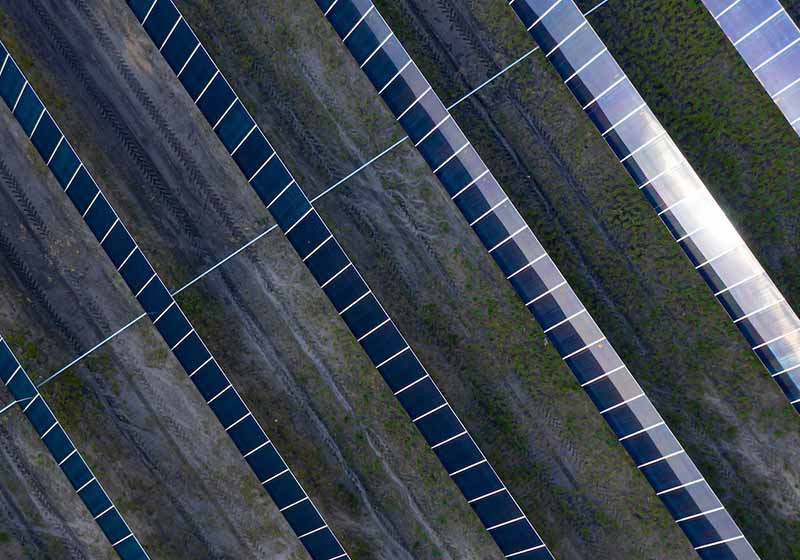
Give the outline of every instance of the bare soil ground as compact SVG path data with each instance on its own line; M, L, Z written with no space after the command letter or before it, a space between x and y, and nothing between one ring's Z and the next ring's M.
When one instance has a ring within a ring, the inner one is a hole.
M457 118L654 401L765 558L790 558L798 526L798 431L785 401L542 56L536 55L454 112ZM555 553L563 559L694 558L689 545L461 218L413 149L406 144L322 200L319 209ZM350 552L357 558L498 558L502 557L290 247L274 233L183 294L179 301ZM167 284L179 286L270 225L265 211L122 1L115 0L0 0L0 34ZM143 322L47 388L45 395L147 548L158 558L304 558L304 552L151 326ZM403 135L311 0L186 0L178 4L310 197ZM8 111L1 109L0 248L0 331L11 338L32 375L46 375L140 312L89 232L37 158ZM112 552L23 418L13 412L0 419L0 555L12 558L111 558ZM404 0L377 4L445 101L454 100L533 46L504 0ZM778 195L753 200L741 184L728 187L741 208L781 208ZM786 167L798 171L788 149L775 152ZM714 54L733 66L738 63L731 49ZM721 154L738 149L732 141L717 148ZM682 102L665 96L658 109ZM795 286L788 272L782 288Z

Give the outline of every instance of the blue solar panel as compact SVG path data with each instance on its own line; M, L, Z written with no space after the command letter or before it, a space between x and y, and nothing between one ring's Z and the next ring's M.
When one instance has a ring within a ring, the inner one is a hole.
M244 456L258 449L272 448L275 456L293 482L295 491L305 497L306 506L296 511L287 510L282 513L304 527L311 523L320 534L315 541L300 540L308 548L312 544L326 552L337 551L336 558L347 558L346 553L277 452L271 442L211 355L130 234L56 125L48 117L41 135L37 136L46 112L34 91L26 81L9 55L5 54L0 80L0 93L28 135L33 137L34 145L125 281L197 387ZM225 87L205 88L217 69L202 49L193 48L179 69L182 81L195 99L206 100L205 108L209 116L220 114L219 105L229 102ZM135 13L147 18L144 28L166 41L181 41L181 45L170 50L164 45L174 65L191 45L191 32L181 31L177 11L171 3L160 0L153 10L154 0L129 3ZM37 399L26 413L41 435L55 421L41 400ZM115 550L125 559L146 557L127 540L119 543ZM71 481L85 483L86 471L76 464L65 463L65 471ZM96 508L100 507L98 490L90 482L82 491L82 496ZM280 204L285 219L293 219L297 206L288 195ZM115 536L119 531L119 519L110 515L104 522L104 530ZM7 357L0 351L0 373ZM271 486L265 485L265 490L272 494ZM229 138L233 137L231 130L226 129Z
M52 412L49 406L33 384L29 376L14 355L6 341L0 336L0 377L50 452L52 456L74 488L92 516L96 518L97 523L122 560L149 558L147 554L102 487Z
M347 47L359 57L364 54L352 44L355 28L366 23L374 30L381 29L379 46L369 55L364 70L466 218L531 312L540 323L550 341L588 392L639 468L665 461L670 456L687 455L611 346L489 170L479 157L422 74L371 2L362 2L357 10L360 16L352 16L355 4L348 0L318 0L319 5ZM558 51L573 52L571 41L578 45L590 44L596 35L571 0L515 0L512 5L548 57ZM641 127L614 130L613 147L625 158L637 153L651 140L642 138ZM594 116L598 125L607 128L630 113L630 107L616 101ZM477 468L459 476L458 484L469 494L486 490L491 484L489 473L482 479ZM699 549L725 548L726 543L716 543L711 532L691 531L682 525L688 538ZM397 72L387 80L382 72L372 73L369 67L375 60L383 64L390 59ZM734 539L745 540L726 510L707 512L725 519L736 532ZM701 477L695 494L716 501L713 491ZM563 72L577 72L579 63L570 64L566 58L559 64ZM503 535L501 548L511 545L516 537ZM757 558L748 543L749 554L739 558ZM351 23L351 28L340 23L344 20ZM493 533L499 545L501 537Z
M79 168L80 162L68 142L62 141L50 159L49 168L56 178L60 185L67 185L71 179Z
M217 76L208 87L197 102L198 107L210 123L216 123L235 100L235 95L225 79L221 76Z
M233 106L216 126L215 130L218 136L228 151L232 152L252 129L255 124L241 102L237 99Z
M32 143L39 153L44 154L53 154L58 144L61 140L61 133L50 115L45 112L39 121L31 138Z
M0 95L9 107L13 108L22 91L25 83L25 79L17 65L7 53L4 57L3 70L0 74Z
M144 25L148 33L153 39L157 46L161 46L174 26L174 22L178 22L178 14L177 10L170 0L157 0L155 4L152 8Z
M179 78L193 100L198 98L213 76L216 68L208 55L201 46L195 52L180 74Z
M18 101L14 110L14 115L27 135L30 136L38 123L43 113L43 106L29 84L24 89L22 94Z
M198 45L198 40L186 22L181 20L164 46L161 51L170 66L176 73L180 72L194 50Z

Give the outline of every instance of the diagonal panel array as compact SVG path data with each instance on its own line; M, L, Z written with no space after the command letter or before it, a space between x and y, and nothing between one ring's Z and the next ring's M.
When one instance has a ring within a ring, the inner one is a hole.
M128 4L254 189L310 271L459 488L504 554L519 560L552 560L552 555L394 323L332 234L198 39L171 0L128 0Z
M492 174L370 0L317 0L318 4L357 62L371 81L482 242L600 411L638 467L644 474L699 554L705 558L758 558L729 514L601 331Z
M165 341L241 453L311 556L316 560L347 558L347 554L311 500L206 346L122 222L4 46L0 43L0 54L4 58L0 81L0 94L39 153Z
M118 555L123 560L150 560L148 555L81 455L24 369L13 353L5 340L0 335L0 377L61 469Z
M795 409L800 413L800 320L752 253L699 177L572 0L512 0L510 4L616 155L708 285Z
M800 30L778 0L702 0L705 6L796 132L800 135Z

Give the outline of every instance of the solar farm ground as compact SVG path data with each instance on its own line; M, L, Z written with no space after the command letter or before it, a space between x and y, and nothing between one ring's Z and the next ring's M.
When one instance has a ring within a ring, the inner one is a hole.
M796 416L543 57L536 54L454 111L457 119L764 559L800 557L800 484L794 470L800 450ZM567 370L412 147L405 144L319 202L320 211L558 558L694 558L691 548ZM182 295L178 299L354 558L501 558L499 552L282 235L275 232ZM0 0L0 39L7 44L168 285L180 286L270 225L267 214L123 2L107 0ZM143 321L44 390L59 416L153 558L305 558L302 548L148 322ZM797 265L797 138L698 2L665 0L645 4L612 0L589 19L792 302L798 303L800 271ZM178 5L311 197L403 135L311 0L187 1ZM114 270L7 110L0 117L0 226L0 326L33 377L51 372L140 313ZM0 418L0 556L111 558L113 553L24 420L15 411ZM376 3L445 102L454 100L534 46L503 0L404 0Z

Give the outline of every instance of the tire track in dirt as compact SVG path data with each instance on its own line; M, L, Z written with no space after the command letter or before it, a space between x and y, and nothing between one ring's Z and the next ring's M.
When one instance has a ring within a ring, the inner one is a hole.
M92 11L84 0L72 0L73 4L89 22L97 40L103 47L114 64L115 68L166 141L187 174L190 182L196 186L196 190L222 221L227 229L232 232L236 241L240 242L244 240L245 236L239 225L226 209L221 197L217 191L212 189L205 177L199 170L195 160L180 141L144 88L138 81L130 67L105 31ZM178 207L177 198L170 198L169 202ZM181 216L186 211L181 209Z
M286 91L270 84L279 84L284 81L281 77L273 75L269 64L263 62L257 57L252 57L251 53L257 49L247 38L251 35L244 30L237 16L233 11L225 9L211 9L211 5L196 4L190 9L199 11L204 19L215 23L214 29L225 29L225 50L231 52L238 61L246 60L250 62L243 72L255 87L255 92L260 103L268 99L270 107L278 107L281 111L270 111L271 116L276 116L282 138L301 138L299 145L304 151L308 145L313 149L305 153L304 160L320 164L329 176L338 176L344 172L338 158L332 157L323 150L324 144L309 126L304 125L294 109L295 105ZM242 101L251 109L255 109L254 118L258 112L257 104L251 102L249 88L234 85L236 75L225 75L232 80L232 86L242 94ZM277 26L279 22L271 16L269 10L263 10L258 14L267 25ZM213 36L209 39L200 38L206 46L217 42ZM301 60L295 57L294 62L299 66L306 69ZM212 59L220 58L212 54Z
M199 240L200 236L184 209L177 203L177 199L167 188L163 180L130 131L125 128L119 115L112 110L112 106L96 86L82 66L78 57L64 39L62 34L39 3L35 0L32 6L45 24L53 43L75 73L88 93L95 101L101 113L112 126L142 173L167 201L165 206L173 210L173 214L184 224L184 232L188 232L192 240ZM159 474L158 479L167 484L169 478L161 473L157 463L147 453L142 440L132 433L125 433L135 446L151 472ZM189 511L180 504L173 493L168 493L170 501L183 516L185 521L192 529L195 535L209 550L213 548L191 516ZM174 447L178 449L176 442L169 436L164 424L177 432L184 442L189 442L193 439L180 425L172 420L169 414L160 414L163 435L168 438ZM238 525L226 515L216 493L208 492L209 499L213 501L221 517L226 520L230 530L244 545L244 535L237 529ZM154 408L149 405L149 399L156 398L158 394L147 382L145 377L141 376L138 381L151 390L147 398L136 388L136 392L142 404L155 412ZM236 227L232 219L228 219L228 224L238 238L243 238L241 231ZM208 478L195 471L194 476L209 485ZM81 347L74 336L71 341L76 353ZM168 411L169 407L160 400L161 411ZM104 386L104 397L109 400L111 393ZM51 305L47 310L55 316L55 310ZM232 291L237 291L231 282L227 282ZM144 101L154 108L148 97ZM194 241L193 245L196 249L200 243ZM103 332L107 334L112 329L106 328ZM169 200L175 200L176 204L169 204ZM0 250L4 247L0 237ZM118 420L123 420L122 416L117 415ZM255 546L244 547L252 550ZM190 160L186 158L186 163L191 164ZM257 259L249 255L253 261Z
M172 477L159 465L159 461L148 452L148 446L139 432L140 428L131 422L106 383L98 383L99 376L91 376L88 382L95 393L102 396L101 402L104 408L104 416L113 418L123 437L136 449L139 459L149 473L160 482L159 489L189 529L193 537L203 545L209 557L215 560L228 560L233 557L221 553L218 546L209 539L200 525L194 518L189 506L185 506L170 484ZM149 389L149 394L146 398L138 387L134 386L134 391L142 405L152 413L148 416L155 420L161 429L163 437L167 440L174 451L183 458L182 454L173 434L177 433L186 442L191 441L192 436L176 423L171 416L156 411L158 407L151 405L152 401L156 400L162 411L170 409L163 399L158 399L158 392L154 391L141 371L134 371L137 380ZM225 516L224 508L217 504L218 500L211 493L207 493L220 516L232 527L234 523ZM207 478L191 468L192 479L198 480L198 484L207 486ZM166 541L170 538L166 527L155 527L163 536ZM245 543L236 530L232 532L244 548ZM185 459L183 468L188 468Z
M386 526L387 520L378 512L367 498L368 494L357 476L344 460L338 447L320 418L315 408L285 368L280 367L286 386L297 402L301 403L314 424L318 427L323 439L335 453L339 462L345 467L349 478L365 501L372 515L382 520L381 526ZM291 121L290 128L303 138L304 142L312 146L311 151L316 159L321 159L329 173L341 173L341 166L312 132L300 122L287 95L281 91L271 88L265 90L262 86L262 93L269 93L264 96L273 99L272 103L282 108L281 115L290 115ZM229 280L226 273L223 273L225 283L242 315L248 318L255 327L255 334L266 332L263 326L245 304L235 283ZM260 84L264 84L269 73L267 67L256 60L254 73ZM241 29L237 21L233 20L230 25L235 29ZM251 259L256 266L263 268L262 262ZM316 361L317 370L325 367ZM387 246L385 246L386 255L391 254ZM234 42L234 49L239 44L242 49L240 42ZM390 533L396 536L396 531ZM293 334L297 337L293 328Z
M36 530L28 521L28 516L24 515L15 502L13 494L9 491L6 485L0 485L0 507L2 507L2 513L0 519L5 532L14 535L14 539L22 550L36 549L40 554L44 554L44 544L37 534ZM3 545L4 549L8 547L7 543ZM52 557L44 556L48 560ZM7 479L5 474L2 478Z
M290 115L282 125L303 139L301 149L306 157L322 161L328 174L334 176L345 174L339 159L333 155L331 150L317 140L316 136L310 134L311 129L302 124L294 111L294 106L281 91L263 86L271 75L268 67L256 59L253 64L255 69L247 74L255 78L260 92L259 101L263 103L262 97L267 99L280 108L279 114L283 116ZM382 260L397 278L401 279L399 263L395 252L376 232L369 219L358 205L346 203L342 207L345 213L362 233L372 242ZM225 26L234 31L226 32L226 46L241 58L253 49L246 41L235 39L244 33L236 19L230 17L225 19ZM380 512L376 511L366 496L363 486L359 483L358 488L373 515L378 515L384 526L391 523ZM423 237L423 241L430 255L435 255L428 239ZM313 81L313 73L308 69L304 75ZM300 68L307 68L301 60L294 60ZM213 15L230 13L226 10L216 10ZM320 86L314 91L320 95L326 89ZM414 499L406 490L403 484L404 491L410 501ZM427 526L427 521L421 518L420 523ZM397 536L397 531L390 531L393 535ZM318 369L325 366L317 363ZM414 221L410 214L409 221ZM423 230L417 226L416 231ZM352 479L352 473L348 467Z
M406 291L412 291L401 274L397 252L392 250L388 243L378 234L367 213L357 205L348 201L340 206L342 212L349 218L349 222L370 242L382 263L382 269L388 267L396 279L403 284ZM393 196L396 201L401 202L400 207L402 213L413 226L413 230L429 255L438 263L439 259L428 238L421 233L426 230L408 209L401 197ZM445 342L443 334L430 332L434 339L441 343ZM320 149L326 150L315 145L308 153L314 153L315 158L320 156ZM546 414L552 423L555 421L551 411ZM442 268L441 273L447 278L447 272ZM244 49L244 46L239 46L239 49ZM259 78L263 77L259 73Z
M270 104L270 114L278 114L283 126L280 134L290 137L283 129L291 130L291 136L300 138L299 146L304 155L298 159L306 161L321 161L326 172L331 177L342 176L349 172L326 144L320 141L311 128L304 125L295 111L295 105L283 90L265 85L272 83L280 83L279 79L273 76L269 67L256 58L249 76L257 85L260 104ZM388 244L380 239L366 214L353 203L345 212L364 235L374 243L380 256L398 278L403 278L399 275L400 267L399 260ZM230 30L225 32L226 46L239 60L248 58L253 48L246 39L237 39L247 36L237 18L233 16L229 10L214 10L214 14L207 14L210 19L219 16L224 17L224 26ZM437 255L429 239L421 233L426 229L416 220L401 197L394 197L400 204L404 215L409 222L413 224L415 233L429 255L438 263ZM302 72L301 73L315 84L315 94L328 101L330 106L334 104L333 98L325 93L326 87L315 80L315 73L309 68L301 57L293 57L294 62ZM275 21L266 15L266 21Z
M0 441L4 441L4 445L0 447L0 452L4 457L4 464L13 465L13 469L18 478L25 481L25 488L32 501L39 506L38 510L55 532L60 535L60 540L65 546L70 558L77 560L89 560L83 552L84 546L66 522L62 515L54 508L43 483L27 466L27 462L11 437L5 425L0 427ZM0 490L9 508L11 508L18 523L24 527L30 540L40 553L44 553L47 546L31 523L27 521L27 518L17 507L12 494L0 485Z
M20 259L18 250L8 239L0 228L0 252L4 255L6 263L10 264L26 292L33 296L33 303L42 310L52 325L56 327L62 337L68 341L74 352L79 352L82 347L77 337L67 325L63 318L49 300L39 284L33 277L25 261ZM115 420L115 427L134 444L139 456L149 472L167 488L170 488L169 478L161 473L157 463L148 454L141 439L130 432L127 420L119 411L108 402L112 393L108 384L99 382L93 374L89 378L95 392ZM184 521L195 529L198 540L202 541L210 548L210 543L206 540L185 509L180 504L172 492L167 491L167 495L171 503L184 517ZM143 403L147 402L140 393L139 398ZM184 435L186 441L191 441ZM153 418L158 418L154 413ZM162 414L162 417L170 418Z
M21 257L18 249L14 243L5 233L4 228L0 228L0 253L4 258L4 264L10 269L32 301L38 307L51 319L52 325L69 344L75 352L81 347L79 340L67 326L65 321L48 298L46 292L35 278L25 260Z
M368 216L357 206L348 204L343 207L343 211L351 217L351 221L378 249L378 256L386 262L393 262L395 253L381 238L372 226ZM456 370L460 372L459 378L469 383L473 394L497 393L496 388L487 386L486 382L480 376L465 366L466 360L457 355L455 358L450 358ZM415 321L415 332L425 332L432 348L447 348L451 346L450 336L455 334L452 329L434 329L420 321ZM557 427L561 434L566 430L556 419L552 407L538 408L551 428ZM415 291L403 281L404 287L400 294L412 293ZM543 484L553 485L555 480L539 478L538 481ZM395 269L391 272L402 282L403 278ZM559 448L563 447L563 442L558 442ZM442 287L440 283L437 276L437 286ZM564 470L565 476L569 476L568 471ZM570 448L573 452L572 456L575 457L574 449ZM556 445L554 440L551 444Z
M270 84L280 84L283 80L272 72L270 65L255 57L247 74L256 86L259 103L271 105L270 115L276 115L281 125L280 135L286 138L300 138L298 144L304 152L303 160L312 161L322 165L329 177L341 176L345 171L338 158L332 156L325 147L325 143L321 141L311 128L305 125L295 111L295 104L284 90L278 87L270 87ZM207 17L215 19L217 15L224 17L224 25L230 30L225 32L225 36L238 38L225 45L238 60L247 60L254 49L245 38L249 36L243 29L238 19L229 10L215 10L213 14L208 14L207 10L203 10ZM293 60L304 72L304 76L314 75L297 56ZM274 18L265 15L267 22L275 22Z
M141 144L114 109L113 102L103 94L91 78L82 61L47 11L38 0L31 0L30 6L35 11L45 30L50 44L67 64L93 104L99 117L107 123L139 170L148 188L147 192L155 195L171 213L190 243L193 250L198 251L200 236L190 219L187 211L181 206L152 161L147 155Z
M0 156L0 177L5 187L11 194L15 201L18 208L25 218L26 224L38 234L33 237L43 254L47 254L52 261L57 261L58 256L52 248L58 245L57 241L47 226L46 222L37 211L35 206L27 195L24 189L8 167L5 161ZM95 334L111 332L111 326L101 311L98 303L89 291L71 289L72 294L81 301L81 307L98 327ZM80 286L80 277L74 270L69 269L65 272L62 268L61 273L70 276L71 287Z

